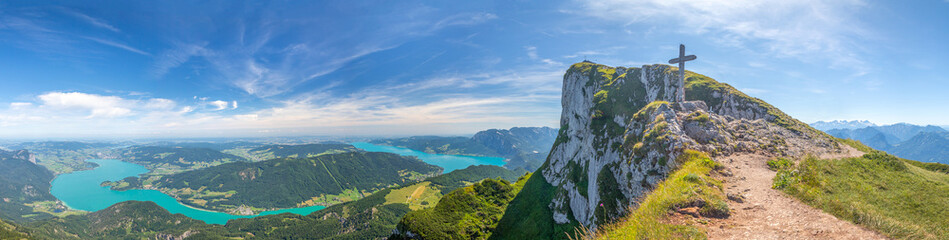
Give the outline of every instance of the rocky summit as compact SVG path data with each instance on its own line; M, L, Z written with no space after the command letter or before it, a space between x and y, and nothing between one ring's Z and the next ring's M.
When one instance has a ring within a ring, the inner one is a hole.
M766 155L799 157L808 154L832 154L849 150L828 135L818 131L784 113L759 99L750 97L730 86L699 74L687 72L685 91L687 102L673 102L679 85L677 68L665 65L646 65L639 68L612 67L584 61L573 65L564 75L561 123L559 135L545 164L534 177L541 177L556 191L548 201L533 204L545 204L551 213L550 220L559 225L569 224L595 228L599 225L625 215L629 206L633 206L680 164L678 157L688 150L705 152L714 157L739 153L754 153ZM511 206L524 206L530 203L515 204Z

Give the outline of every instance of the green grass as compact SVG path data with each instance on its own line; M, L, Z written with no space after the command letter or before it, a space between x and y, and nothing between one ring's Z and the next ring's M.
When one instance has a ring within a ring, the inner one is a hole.
M602 239L706 239L704 231L693 226L669 224L663 221L668 217L670 212L678 208L689 207L699 207L701 216L724 217L729 215L729 209L722 188L722 182L711 177L713 170L721 168L720 164L712 160L704 153L688 150L680 159L684 164L644 198L638 208L634 209L625 217L615 224L603 226L596 237ZM591 238L590 234L580 238Z
M832 160L804 159L798 166L780 171L775 179L775 187L799 199L808 204L838 217L877 231L892 238L903 239L949 239L949 175L926 170L883 152L875 151L861 157Z
M865 153L870 153L868 152L876 151L870 147L865 145L859 141L851 139L846 139L834 138L839 142L848 145L854 148L855 149Z
M443 196L440 190L432 186L432 182L426 181L405 187L394 189L388 194L385 197L386 201L385 204L396 203L403 203L408 205L411 210L417 210L434 207L435 205Z
M770 160L766 162L770 170L776 171L789 168L793 166L793 162L786 158L782 158L781 157Z

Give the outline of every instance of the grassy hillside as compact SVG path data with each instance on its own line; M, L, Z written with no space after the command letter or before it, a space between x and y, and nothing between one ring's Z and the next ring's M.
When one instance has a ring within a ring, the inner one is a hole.
M949 176L944 172L935 172L921 168L919 165L932 169L948 169L947 165L926 164L900 159L879 151L873 151L861 157L835 160L821 160L810 158L801 161L799 165L780 170L774 180L774 187L783 191L810 205L841 218L875 230L890 237L901 239L945 239L949 238L949 205Z
M311 204L327 205L355 200L371 193L391 186L420 180L440 172L441 168L427 164L414 158L404 157L389 153L350 152L337 154L322 155L317 157L277 159L260 162L238 162L165 176L151 184L165 192L171 192L189 204L211 209L232 210L242 205L258 208L283 208L296 207L309 200Z
M498 223L496 228L489 239L567 239L567 233L572 233L579 225L576 221L566 224L556 224L553 220L553 215L551 210L548 206L556 189L544 179L542 174L539 169L533 173L525 182L521 190L509 204Z
M610 239L706 239L704 231L693 226L669 223L670 212L681 209L694 208L701 216L718 217L728 217L729 210L723 189L722 182L714 177L714 170L723 168L720 164L712 160L702 152L687 151L680 159L684 164L677 170L672 173L640 202L638 208L632 209L632 212L615 224L603 226L595 238ZM588 239L595 236L587 234L579 237Z
M440 190L442 194L447 194L455 189L467 186L486 178L500 178L509 181L513 181L517 179L525 173L512 170L508 170L497 166L489 165L478 165L474 166L470 166L464 169L454 171L450 174L445 174L430 178L426 180L430 182Z
M529 175L525 175L515 185L503 179L486 179L473 185L455 190L442 198L434 208L424 209L408 213L399 223L398 228L400 233L409 233L416 234L422 239L487 239L497 224L507 206L522 188ZM400 235L393 238L410 238Z

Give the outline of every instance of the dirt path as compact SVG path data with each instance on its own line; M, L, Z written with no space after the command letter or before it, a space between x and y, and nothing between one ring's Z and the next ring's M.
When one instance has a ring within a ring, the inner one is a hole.
M708 234L710 239L886 239L886 237L846 221L838 219L831 215L804 204L781 192L771 188L772 180L776 173L768 169L766 163L769 157L757 155L739 154L718 159L734 174L725 181L726 193L740 193L744 198L743 203L729 202L733 212L730 218L720 221L714 221L708 227ZM824 158L858 156L862 154L858 151L848 148L848 153L820 156Z

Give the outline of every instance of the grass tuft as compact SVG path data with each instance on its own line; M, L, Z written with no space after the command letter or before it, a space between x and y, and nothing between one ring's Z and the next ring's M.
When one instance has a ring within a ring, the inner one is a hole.
M767 161L767 164L770 170L776 171L793 167L793 162L788 159L779 157L779 158L774 159L770 160Z

